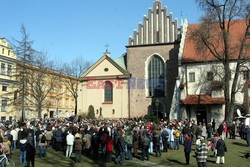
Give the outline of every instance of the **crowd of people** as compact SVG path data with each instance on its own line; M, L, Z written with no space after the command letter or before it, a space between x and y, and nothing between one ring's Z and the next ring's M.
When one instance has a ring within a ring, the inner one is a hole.
M190 164L190 154L192 145L195 145L195 153L198 166L206 166L209 148L215 153L211 156L217 157L216 163L225 163L224 155L227 149L224 138L228 138L235 139L235 134L237 130L237 126L235 122L229 123L223 122L217 127L214 120L206 125L204 122L197 125L195 121L184 120L180 121L174 120L170 122L162 120L157 124L143 119L129 119L107 120L97 120L77 119L70 121L67 119L44 119L39 120L28 120L22 123L13 121L2 123L0 130L0 154L4 152L10 159L13 151L18 148L19 150L19 163L28 166L35 167L35 157L36 152L41 159L46 157L47 148L51 148L59 152L57 154L63 154L67 157L71 157L74 152L75 163L80 163L82 155L96 159L94 160L103 159L108 163L114 160L116 163L123 164L125 160L131 160L135 158L141 159L142 161L150 159L150 154L160 158L163 152L168 152L168 149L176 150L180 150L180 144L184 144L184 153L186 160L186 164ZM244 127L244 130L240 131L240 136L247 139L248 147L250 143L250 127Z

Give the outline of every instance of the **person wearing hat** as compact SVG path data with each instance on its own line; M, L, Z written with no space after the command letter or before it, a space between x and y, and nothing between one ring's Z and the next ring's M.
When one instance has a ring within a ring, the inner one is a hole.
M76 133L75 136L74 146L75 156L75 162L78 163L79 162L80 164L81 160L81 156L82 148L83 143L81 137L79 133Z
M192 144L192 142L190 136L187 134L186 134L184 142L184 150L186 162L187 166L188 165L190 160L190 155Z
M208 148L206 142L205 144L205 139L204 137L200 137L200 145L197 145L196 148L195 152L196 156L196 160L197 160L198 167L206 167L207 156L208 152Z

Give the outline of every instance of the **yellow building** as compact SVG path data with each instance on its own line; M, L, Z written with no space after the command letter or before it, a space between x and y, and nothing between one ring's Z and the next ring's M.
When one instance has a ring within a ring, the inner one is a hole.
M52 69L40 68L35 66L27 65L27 63L24 67L27 73L25 75L29 77L29 78L25 86L24 109L24 117L27 119L38 118L37 103L36 97L39 97L39 93L34 91L34 85L39 83L37 78L40 77L41 79L40 83L43 88L44 95L41 94L42 97L46 97L43 100L41 110L41 118L64 117L68 117L74 115L75 105L75 100L70 92L67 87L66 80L70 79L72 80L76 80L74 77L66 75ZM21 78L18 70L20 70L24 64L18 60L17 62L17 57L13 50L5 38L0 38L0 67L1 65L0 74L0 101L1 109L0 116L1 120L9 120L14 119L19 120L22 116L22 100L21 96L22 92L20 86Z
M68 117L74 115L75 106L75 102L73 97L67 85L67 80L76 80L74 77L66 75L52 69L45 68L34 66L29 65L25 65L21 62L17 62L17 68L24 69L26 70L25 74L26 78L25 90L24 107L25 113L24 111L24 115L25 119L40 118ZM22 115L22 109L19 107L19 117L23 116ZM21 98L21 90L19 93L19 98ZM19 106L21 106L20 101ZM21 83L21 78L20 81Z
M130 74L113 60L110 57L108 51L102 57L85 72L83 74L80 78L81 82L79 86L78 97L78 114L88 113L89 106L93 106L95 111L95 115L97 118L101 116L104 118L128 118L130 113L129 112L129 99L128 93L129 89L127 87L127 79L130 78Z
M16 56L13 51L12 47L8 44L8 41L4 38L0 38L0 67L1 65L0 74L0 106L1 106L0 110L0 114L1 120L11 120L15 118L17 113L13 111L13 105L11 105L13 101L15 88L14 87L16 80L15 76L13 74L15 67Z

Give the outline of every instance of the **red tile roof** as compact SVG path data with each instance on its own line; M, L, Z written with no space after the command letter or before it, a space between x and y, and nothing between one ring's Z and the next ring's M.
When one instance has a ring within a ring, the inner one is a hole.
M198 48L196 44L197 40L193 39L192 35L194 31L201 27L201 24L190 24L188 27L187 35L186 37L183 54L182 58L182 62L198 62L209 61L213 61L217 60L211 53L208 49L196 49ZM238 21L233 21L231 26L230 33L231 31L230 36L229 35L230 40L229 44L231 49L230 48L231 55L230 59L232 60L237 58L237 51L239 51L239 49L235 47L239 46L240 41L245 34L246 26L247 26L246 21L247 20L236 20ZM210 32L210 34L214 40L213 40L209 42L213 43L216 48L216 52L223 53L223 44L222 40L221 33L219 30L219 26L217 26L216 26L215 30L214 30ZM247 41L248 45L250 42L250 38L248 38ZM246 50L249 53L250 49L248 46ZM218 27L218 30L216 31L216 27ZM245 55L250 56L250 54Z
M185 99L181 100L181 103L186 105L190 105L205 104L224 104L225 102L224 98L214 98L209 95L188 95Z

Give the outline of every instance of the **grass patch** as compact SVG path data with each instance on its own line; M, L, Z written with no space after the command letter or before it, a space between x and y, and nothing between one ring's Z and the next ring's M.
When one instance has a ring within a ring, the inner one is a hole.
M62 152L57 152L50 148L47 151L47 157L43 159L36 157L35 162L35 167L83 167L81 166L88 167L97 167L101 166L105 167L118 166L113 162L109 163L105 163L103 159L95 161L88 157L82 156L82 162L78 164L74 162L74 158L66 158ZM156 166L158 165L176 167L183 166L187 166L185 163L185 158L183 148L181 145L179 151L171 150L167 153L163 153L160 158L156 158L154 154L150 156L150 163L140 161L140 160L125 161L125 164L122 166ZM246 147L246 142L243 140L226 140L226 144L228 149L228 151L225 156L225 164L218 166L225 167L250 167L250 159L244 159L243 156L246 152L250 152L250 148ZM17 167L22 167L25 165L19 165L19 150L16 150L13 155L13 159ZM196 160L194 156L194 145L193 149L190 155L190 167L196 167L197 165ZM208 157L207 167L219 167L215 164L216 158ZM209 155L213 154L209 150Z

